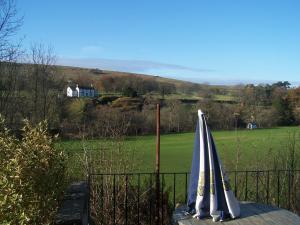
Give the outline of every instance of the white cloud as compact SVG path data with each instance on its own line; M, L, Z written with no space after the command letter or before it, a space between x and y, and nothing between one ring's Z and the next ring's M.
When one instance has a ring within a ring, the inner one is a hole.
M214 70L209 69L205 69L189 67L180 65L164 63L150 61L138 60L130 60L110 59L88 58L64 58L62 57L58 59L57 64L61 65L74 66L90 68L97 68L107 70L111 70L127 72L146 73L149 71L158 70L175 70L195 72L199 73L206 72L210 72ZM92 50L93 48L89 49Z

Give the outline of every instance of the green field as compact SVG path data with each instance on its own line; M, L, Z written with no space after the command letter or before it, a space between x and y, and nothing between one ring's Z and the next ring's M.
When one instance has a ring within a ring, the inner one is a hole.
M300 127L278 127L280 128L249 130L227 131L214 131L213 134L219 154L224 165L227 170L232 170L236 168L237 152L239 156L237 169L241 170L252 169L272 169L272 162L276 152L286 153L294 141L296 150L300 154ZM177 134L161 135L161 172L185 172L190 170L193 150L194 138L194 133L181 133ZM132 154L132 159L138 163L135 170L137 172L151 172L154 170L155 158L155 136L145 136L129 137L124 140L124 149ZM99 140L75 141L61 141L56 144L63 148L70 156L79 155L83 152L82 148L84 145L88 152L91 151L96 152L96 155L101 153L94 151L104 146L107 140ZM72 165L78 162L70 162ZM285 165L278 165L279 167ZM69 159L75 159L71 157Z

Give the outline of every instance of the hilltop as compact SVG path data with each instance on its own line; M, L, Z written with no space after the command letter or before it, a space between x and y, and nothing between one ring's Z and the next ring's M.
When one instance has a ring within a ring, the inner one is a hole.
M103 94L122 94L126 88L130 87L135 89L141 95L151 94L152 95L159 95L167 99L185 99L198 100L203 98L209 96L218 101L232 101L242 87L237 85L236 86L222 85L212 85L204 83L201 84L158 76L134 73L113 71L85 68L65 66L55 66L57 70L57 76L64 79L66 82L77 83L84 85L88 85L92 84Z

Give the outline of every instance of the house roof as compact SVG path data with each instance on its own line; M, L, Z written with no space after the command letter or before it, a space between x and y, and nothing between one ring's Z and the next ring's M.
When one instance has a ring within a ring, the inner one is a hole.
M71 88L72 91L76 91L76 87L72 86L67 86L70 88Z
M85 89L94 90L94 87L86 86L78 86L79 89Z
M71 91L76 91L76 88L78 87L79 89L94 90L95 90L95 88L90 86L89 86L67 86L73 90Z

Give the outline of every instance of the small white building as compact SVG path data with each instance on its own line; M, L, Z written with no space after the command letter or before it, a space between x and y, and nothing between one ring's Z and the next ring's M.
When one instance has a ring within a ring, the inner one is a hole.
M78 93L76 89L76 87L74 87L68 86L67 89L67 96L70 97L78 97Z
M247 129L253 130L251 129L256 129L257 127L256 123L252 122L249 122L247 125Z
M91 85L90 87L86 86L79 86L77 83L76 87L68 86L67 89L67 96L70 97L94 97L96 96L96 92L95 88Z

